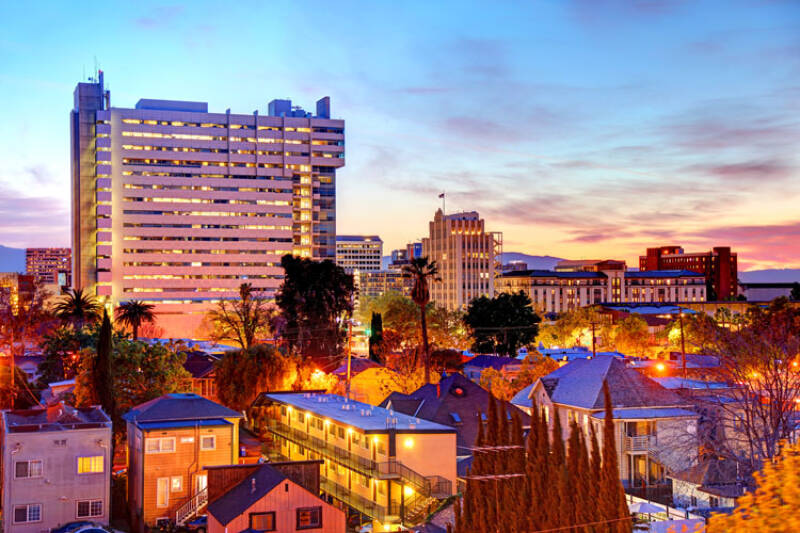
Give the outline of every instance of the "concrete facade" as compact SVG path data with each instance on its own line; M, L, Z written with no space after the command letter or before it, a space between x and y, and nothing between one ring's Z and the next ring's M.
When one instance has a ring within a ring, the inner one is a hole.
M57 284L63 286L71 286L71 248L26 248L26 274L33 275L37 283L45 285L52 285Z
M477 212L465 212L446 215L439 208L429 226L429 236L422 239L422 254L438 265L440 282L435 280L430 283L431 301L450 310L464 310L472 300L481 296L493 297L495 292L495 277L500 271L500 260L502 252L502 233L485 231L485 222Z
M109 524L111 460L110 456L111 422L99 407L76 409L60 403L46 409L10 410L2 411L2 450L3 472L2 498L3 510L3 532L8 533L40 533L79 519Z
M268 115L209 112L207 103L140 99L134 108L113 108L101 74L96 82L78 83L72 115L73 284L115 304L135 298L157 305L158 325L164 328L166 337L193 334L207 309L220 299L236 297L239 284L249 282L264 296L273 297L281 282L280 257L288 253L320 259L335 259L335 171L344 165L344 121L331 119L329 98L319 100L316 114L306 112L283 99L270 102Z
M383 252L383 243L379 236L375 235L367 236L345 235L338 235L336 238L336 264L344 269L346 273L351 274L355 272L376 272L381 270L381 264Z

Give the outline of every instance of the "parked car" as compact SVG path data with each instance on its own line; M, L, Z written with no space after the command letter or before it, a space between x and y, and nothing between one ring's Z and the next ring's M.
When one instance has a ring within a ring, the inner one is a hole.
M201 515L183 525L183 530L196 533L207 533L207 515Z

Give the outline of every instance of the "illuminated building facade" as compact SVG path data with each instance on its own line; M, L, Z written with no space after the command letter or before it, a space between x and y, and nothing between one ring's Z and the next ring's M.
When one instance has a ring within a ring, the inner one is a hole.
M336 264L344 269L346 273L351 274L355 272L375 272L381 270L381 266L383 250L383 243L379 236L375 235L370 236L338 235L336 238Z
M26 251L26 273L33 276L37 283L46 285L57 284L63 286L71 286L71 248L28 248Z
M502 233L485 231L485 222L477 212L464 212L446 215L439 208L429 226L429 236L422 239L422 255L437 263L439 280L432 281L430 285L431 301L450 310L463 310L472 300L481 296L493 297L495 289L494 283L495 277L501 270L500 261L502 250Z
M265 297L273 297L281 282L280 257L288 253L318 259L335 259L335 171L344 165L344 121L331 119L329 98L318 100L314 115L292 105L290 100L272 100L266 114L209 113L207 103L140 99L134 108L113 108L100 71L98 79L76 85L72 115L72 201L73 283L116 305L125 300L140 299L157 305L158 323L168 337L192 335L206 310L220 299L237 297L240 283L250 283Z
M709 252L685 253L681 246L663 246L654 248L647 248L645 255L639 257L639 271L669 270L682 269L704 274L706 280L709 299L721 301L735 299L738 293L738 261L737 254L731 251L731 247L715 247Z
M322 492L375 520L375 531L397 531L397 525L416 525L425 520L428 508L455 493L457 472L456 430L452 427L372 405L350 400L338 395L310 392L276 392L260 394L251 408L250 419L257 434L269 434L272 447L269 451L272 460L322 460L320 486Z

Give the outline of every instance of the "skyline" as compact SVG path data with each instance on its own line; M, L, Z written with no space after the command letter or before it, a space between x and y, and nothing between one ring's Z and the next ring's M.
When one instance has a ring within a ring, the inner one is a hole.
M527 9L517 4L493 11L457 8L465 3L347 6L332 13L282 4L259 14L235 5L222 15L200 16L204 9L143 3L135 8L95 3L91 15L70 12L69 6L44 3L33 8L10 4L0 8L5 20L15 21L0 41L0 92L10 127L0 130L0 230L5 234L0 244L21 247L69 245L69 113L74 85L94 70L94 55L105 74L113 107L132 107L140 97L207 101L211 111L264 112L269 99L288 97L308 110L321 96L331 96L332 116L347 120L347 166L338 174L338 233L381 235L387 252L423 236L445 190L448 210L478 210L491 231L503 231L506 251L573 258L624 257L632 267L648 245L679 244L691 252L730 245L739 255L743 269L800 267L799 169L800 5L787 2L595 2L537 3ZM242 22L271 16L302 25L264 23L265 34L249 36ZM304 35L309 27L328 27L332 31Z

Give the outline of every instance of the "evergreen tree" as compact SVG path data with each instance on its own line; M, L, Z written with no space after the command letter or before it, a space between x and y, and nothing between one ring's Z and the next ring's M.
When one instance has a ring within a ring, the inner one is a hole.
M378 363L383 363L383 323L381 313L376 312L372 312L370 324L369 349L369 358Z
M603 387L605 410L602 455L602 468L601 477L603 482L601 494L603 498L602 519L611 520L630 516L620 478L615 437L615 428L613 416L613 409L608 384L604 380ZM626 520L621 520L609 523L607 531L623 533L631 531L632 523Z
M112 347L112 328L109 316L104 309L102 323L98 337L96 355L94 362L94 371L95 389L98 403L101 405L112 421L115 421L116 409L116 404L113 383L113 376L111 367Z

